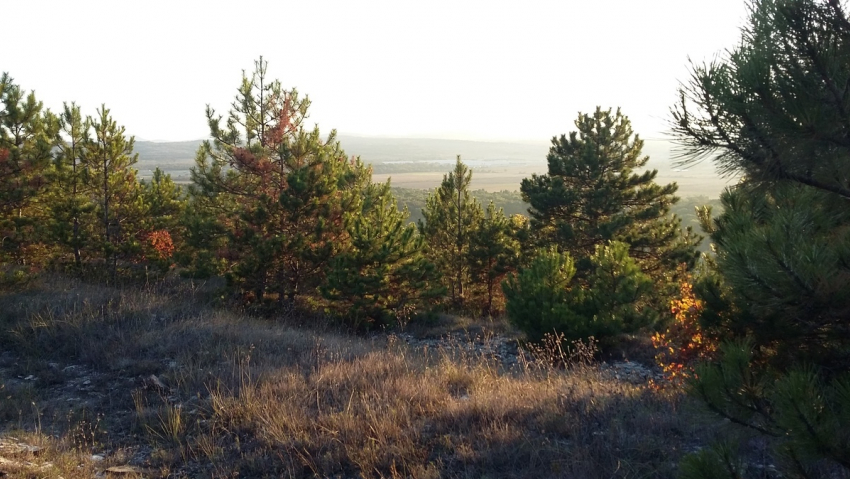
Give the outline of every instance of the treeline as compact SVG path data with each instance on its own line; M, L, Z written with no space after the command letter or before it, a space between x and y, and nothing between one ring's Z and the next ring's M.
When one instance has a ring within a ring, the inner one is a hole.
M230 299L265 311L292 307L325 311L360 329L409 320L411 315L443 310L476 315L497 315L505 312L534 339L554 329L575 340L591 335L603 340L669 320L666 304L676 292L679 273L695 265L697 239L668 211L676 202L675 185L655 186L655 172L636 173L647 161L625 115L600 109L576 120L578 131L554 140L549 156L550 174L525 179L520 197L507 192L486 195L486 205L468 191L472 172L459 160L438 189L426 195L419 220L413 223L387 183L372 183L371 169L343 152L333 131L328 137L303 126L310 100L266 77L266 65L261 59L252 75L244 77L233 107L224 118L207 109L210 137L198 150L191 185L182 191L160 170L148 181L138 180L132 140L103 107L93 116L83 117L79 107L71 103L57 116L3 75L2 177L4 182L3 255L5 282L14 282L46 268L59 269L110 282L142 277L149 281L174 270L191 277L225 276ZM575 259L577 270L566 280L577 294L569 300L571 312L534 320L550 299L542 289L557 271L540 272L534 262L553 251ZM519 215L531 205L532 218ZM409 202L410 190L397 190Z
M702 207L709 206L715 211L722 211L722 205L719 199L706 196L689 196L681 199L670 206L670 212L680 218L684 229L690 228L694 231L699 231L701 227L698 212ZM529 204L523 200L521 192L504 190L496 192L492 192L482 189L471 191L471 195L482 205L486 205L492 202L499 206L507 217L517 214L528 216ZM408 188L393 187L392 191L398 202L400 208L407 208L409 213L409 221L416 223L425 218L422 213L430 193L429 190ZM699 250L703 252L710 252L710 241L706 238L700 243Z
M131 263L139 270L166 268L177 238L182 234L179 219L184 203L178 189L167 175L157 171L151 181L138 181L134 168L133 139L126 137L123 127L118 126L104 105L94 115L84 117L76 104L65 104L60 114L55 114L45 109L32 93L26 94L6 73L0 79L0 205L0 232L4 282L24 281L29 274L50 266L66 267L81 271L86 267L95 267L107 282L115 282L120 265Z

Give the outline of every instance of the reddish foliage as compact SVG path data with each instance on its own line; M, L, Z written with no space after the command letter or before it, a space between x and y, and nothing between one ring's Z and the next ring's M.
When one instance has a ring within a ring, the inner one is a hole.
M173 243L170 233L166 230L156 230L147 235L146 239L149 246L157 260L168 260L173 254L175 249Z

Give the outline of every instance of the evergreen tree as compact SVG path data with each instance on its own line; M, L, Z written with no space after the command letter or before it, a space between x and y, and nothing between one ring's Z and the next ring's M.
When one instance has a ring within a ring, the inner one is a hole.
M470 256L471 275L474 283L483 286L484 305L483 310L484 315L494 315L498 309L495 303L501 292L500 284L508 272L515 270L519 262L520 246L513 233L511 220L505 216L501 208L497 210L492 200L483 217L471 235Z
M37 232L43 224L46 212L38 197L47 184L46 176L59 126L55 116L43 108L42 103L36 100L34 93L26 94L5 72L0 78L0 152L0 253L5 261L25 262L32 261L33 247L37 246L41 234Z
M749 26L744 29L742 45L731 52L726 60L694 69L692 81L682 89L682 101L674 108L675 130L681 142L690 148L687 164L713 154L721 171L743 175L743 181L722 195L724 211L709 227L716 248L719 274L729 287L713 288L705 281L701 292L706 293L710 312L724 290L727 313L712 312L714 319L736 335L753 335L756 347L786 366L801 360L850 368L850 342L847 335L850 288L850 210L846 207L850 177L850 145L844 140L850 133L845 112L850 110L850 97L835 96L837 85L850 85L850 21L838 2L809 0L753 1Z
M426 240L428 258L436 264L450 295L452 306L463 307L466 297L466 292L472 280L470 273L470 251L471 237L482 217L481 205L470 194L469 189L472 173L461 161L459 154L454 170L445 175L439 188L429 196L422 212L424 220L419 223L420 230Z
M170 175L165 173L158 166L154 171L152 177L149 181L141 180L143 200L147 206L152 230L167 230L173 234L181 228L180 219L185 203L180 187L173 181Z
M539 245L553 244L575 256L580 268L598 245L613 240L626 242L630 247L629 254L639 261L643 270L658 279L681 263L693 265L697 257L695 248L700 240L689 232L682 233L679 218L669 214L670 206L678 201L675 183L662 186L654 182L658 170L637 171L645 166L649 158L642 155L643 141L633 133L630 122L618 109L615 114L598 108L592 115L580 114L575 123L578 130L554 139L548 155L548 173L524 179L521 185L522 198L530 204L531 225Z
M89 199L82 166L85 156L85 146L89 141L90 119L83 119L79 107L73 103L68 106L67 102L59 118L62 134L59 138L51 181L51 197L49 201L52 214L52 239L72 252L75 266L81 268L83 260L82 251L87 243L87 231L85 226L91 224L91 220L86 217L91 214L94 206Z
M327 284L322 290L326 298L335 300L336 308L356 324L366 321L369 325L386 324L391 320L405 322L413 311L423 306L423 301L442 293L436 284L437 275L433 264L424 258L424 238L417 233L416 227L407 221L408 214L406 210L400 211L387 183L371 184L364 189L361 212L350 216L348 229L351 240L350 248L338 254L333 261Z
M142 247L146 262L154 265L162 272L166 272L172 264L172 257L178 248L182 248L185 228L181 221L186 203L179 186L174 183L170 176L157 167L154 171L150 181L141 180L141 193L143 202L147 208L146 233Z
M189 233L196 239L216 239L215 229L227 232L226 250L215 253L228 263L230 281L244 292L251 292L256 300L262 300L267 292L276 292L280 301L292 300L299 294L312 292L324 280L330 259L347 245L348 239L343 219L346 215L360 207L359 189L369 181L368 172L357 159L348 160L332 132L326 140L321 138L318 127L308 131L303 125L310 102L306 97L302 99L295 90L285 91L278 81L267 81L266 63L260 58L251 77L244 76L235 101L224 126L211 108L206 111L213 141L205 141L198 153L192 176L194 184L193 195L199 199L191 203L206 210L195 214L196 226L207 232Z
M680 103L673 109L675 133L690 152L685 164L712 156L722 172L742 175L742 182L722 194L723 213L708 225L717 252L716 269L695 288L705 303L702 322L736 341L724 347L717 363L705 366L692 383L692 392L703 398L714 411L759 433L777 437L778 453L788 458L786 475L812 478L825 460L848 471L848 429L846 372L850 366L850 209L846 208L850 193L850 99L846 87L850 82L850 22L840 2L834 0L757 0L750 3L750 20L739 46L714 63L694 68L690 82L682 88ZM705 455L691 459L689 472L697 462L731 464L727 457Z
M850 101L846 86L850 77L850 24L840 1L834 0L758 0L750 2L750 23L743 29L741 44L726 56L707 65L695 66L690 79L680 90L681 101L672 109L673 119L672 127L678 139L688 150L681 164L688 165L711 157L723 174L744 174L747 182L767 187L781 181L789 180L850 199L850 169L847 152L850 147Z
M119 127L104 104L99 110L96 117L89 119L94 136L88 139L84 147L85 155L82 163L98 222L96 229L99 240L95 243L107 265L113 284L116 280L119 256L129 257L140 252L140 238L144 233L143 221L147 212L140 186L136 178L137 172L132 167L137 161L137 154L133 153L134 137L126 138L124 126Z
M653 287L650 278L642 273L633 259L628 256L628 244L611 241L608 245L597 245L595 253L588 259L591 265L591 273L585 284L575 278L577 270L574 261L569 253L558 252L556 247L540 251L527 268L521 268L516 275L510 274L503 284L507 304L506 309L511 322L526 333L529 340L540 341L546 333L562 333L567 340L585 340L591 336L599 340L603 347L608 346L622 333L633 333L652 322L654 312L642 305L640 299Z

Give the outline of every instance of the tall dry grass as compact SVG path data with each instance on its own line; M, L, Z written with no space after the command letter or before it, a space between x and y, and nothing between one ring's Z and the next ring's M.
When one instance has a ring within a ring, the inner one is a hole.
M0 351L5 350L0 391L10 402L0 406L0 418L6 421L7 434L37 438L44 446L43 462L51 463L47 476L91 477L91 472L122 464L132 464L140 475L156 477L494 477L673 477L678 459L711 431L679 393L618 382L591 365L560 369L527 360L507 370L497 359L447 346L430 350L414 349L391 335L363 338L332 330L321 319L297 318L298 326L285 319L258 319L206 306L203 291L184 281L150 290L125 290L85 285L59 278L43 281L33 290L0 296ZM70 364L89 369L97 389L83 401L68 401L70 374L63 371ZM10 471L11 477L32 477L33 470ZM90 454L103 452L105 462L93 462ZM36 381L15 379L32 375Z

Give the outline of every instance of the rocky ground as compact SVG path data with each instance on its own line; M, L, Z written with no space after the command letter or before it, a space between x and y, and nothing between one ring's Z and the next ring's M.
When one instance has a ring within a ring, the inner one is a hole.
M480 356L493 359L508 370L546 360L544 351L526 351L520 348L517 340L501 335L471 335L460 333L454 333L435 338L418 338L411 334L399 333L394 336L415 349L435 351L442 350L451 350L458 356ZM660 369L655 365L650 365L629 361L602 361L592 365L617 379L634 384L642 384L651 381L658 383L664 381L664 377ZM566 351L561 354L555 352L547 359L567 362L584 360L576 357L578 354Z

